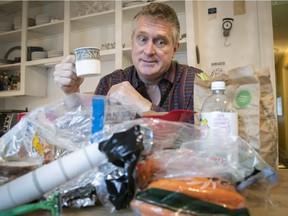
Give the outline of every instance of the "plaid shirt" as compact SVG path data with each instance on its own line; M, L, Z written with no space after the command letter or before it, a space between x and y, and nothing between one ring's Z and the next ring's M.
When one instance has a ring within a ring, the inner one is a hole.
M175 62L172 62L167 72L165 72L162 78L158 84L161 94L161 100L158 105L154 104L152 105L151 110L162 112L168 112L177 109L192 110L194 109L193 96L194 82L195 74L203 71L199 70L199 69ZM99 82L94 94L97 95L107 95L108 92L112 85L114 85L124 81L128 81L141 95L150 101L151 100L147 93L145 85L139 78L136 70L134 66L131 66L123 70L121 69L114 71L114 72L103 77ZM190 122L195 122L191 118Z

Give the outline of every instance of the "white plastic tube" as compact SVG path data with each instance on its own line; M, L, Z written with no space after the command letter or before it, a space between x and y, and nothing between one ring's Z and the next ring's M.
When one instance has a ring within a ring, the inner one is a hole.
M98 150L98 144L91 144L84 148L52 162L26 174L12 181L5 184L0 187L0 211L12 208L35 200L42 197L41 196L45 193L50 191L56 187L94 168L96 168L107 161L106 155Z

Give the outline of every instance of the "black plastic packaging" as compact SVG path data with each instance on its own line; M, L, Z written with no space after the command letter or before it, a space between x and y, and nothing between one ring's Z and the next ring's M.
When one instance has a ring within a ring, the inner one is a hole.
M144 150L143 143L143 136L140 130L140 125L136 125L126 131L117 133L115 133L108 141L104 141L99 144L99 150L106 154L109 162L119 168L115 170L107 175L106 176L105 181L108 193L109 193L109 200L114 206L118 210L128 208L130 201L134 198L136 186L134 176L134 171L142 151Z

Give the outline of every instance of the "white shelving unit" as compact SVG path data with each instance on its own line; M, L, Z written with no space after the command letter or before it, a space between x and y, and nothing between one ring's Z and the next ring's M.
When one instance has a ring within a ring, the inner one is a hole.
M132 64L131 59L130 35L132 30L132 21L137 12L149 2L143 2L136 4L126 6L123 1L104 1L102 2L108 4L98 12L95 5L100 1L11 1L5 1L0 3L0 14L5 17L13 23L13 19L18 16L22 16L22 25L21 29L14 30L7 32L0 32L0 59L4 58L5 53L11 48L15 46L21 46L21 52L18 54L21 59L19 63L0 65L0 74L4 72L8 74L18 73L20 76L20 89L16 90L0 91L0 97L22 96L27 95L45 97L46 91L46 75L48 67L53 67L76 48L83 46L92 46L103 48L103 44L108 43L115 43L115 47L107 49L101 49L100 53L102 62L108 61L114 63L114 69L123 68ZM179 59L176 55L176 60L181 59L180 62L195 65L195 47L193 25L193 5L192 1L174 1L166 0L165 2L173 7L177 13L180 21L181 29L181 33L187 36L180 41ZM34 47L43 47L45 51L54 50L63 50L63 56L36 60L27 60L28 55L27 47ZM28 27L28 18L35 19L38 14L46 14L59 20L47 23ZM82 8L88 6L83 4L90 4L86 11Z

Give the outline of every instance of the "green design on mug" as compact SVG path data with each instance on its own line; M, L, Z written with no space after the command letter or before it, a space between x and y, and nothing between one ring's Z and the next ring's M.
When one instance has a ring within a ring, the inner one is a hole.
M76 61L85 60L94 59L98 59L100 58L99 55L100 50L95 48L79 48L74 51L76 55Z
M248 106L250 104L252 97L251 93L247 90L242 90L237 93L235 101L236 101L236 104L238 108L244 108Z

